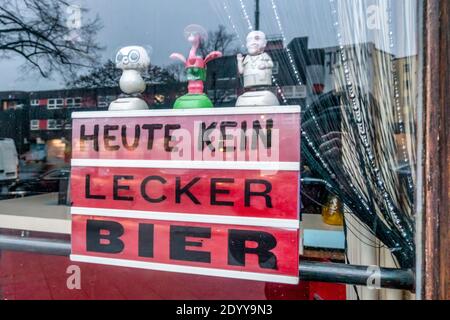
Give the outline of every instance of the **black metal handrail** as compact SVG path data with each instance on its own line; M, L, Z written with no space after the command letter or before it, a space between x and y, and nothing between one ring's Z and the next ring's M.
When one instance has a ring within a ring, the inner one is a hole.
M301 280L306 281L314 281L321 282L338 283L350 285L359 285L366 286L372 282L375 276L379 278L379 284L380 288L400 289L414 291L415 278L412 270L383 268L376 268L376 272L374 275L374 267L350 265L345 264L307 261L301 261L299 275ZM59 240L0 235L0 250L17 251L63 256L69 256L71 252L71 245L69 241Z

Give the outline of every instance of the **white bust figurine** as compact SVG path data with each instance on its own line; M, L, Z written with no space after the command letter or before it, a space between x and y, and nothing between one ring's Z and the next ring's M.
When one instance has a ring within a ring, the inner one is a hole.
M245 89L250 89L239 97L236 103L236 107L274 106L279 106L279 101L275 94L268 89L272 86L272 71L274 64L269 54L265 53L265 49L267 45L266 35L261 31L251 31L247 37L247 45L248 55L244 58L242 54L237 54L238 71L244 78L244 85Z
M116 67L124 71L120 79L120 89L129 97L121 97L117 100L111 103L109 110L113 111L130 110L137 110L148 109L146 102L138 97L134 97L144 92L146 88L146 84L141 74L148 69L150 63L150 59L147 52L143 47L137 46L130 46L120 49L116 56Z
M247 37L247 46L248 54L244 59L241 53L237 55L239 73L244 76L244 87L249 88L261 86L265 86L267 87L272 85L272 70L274 65L270 56L264 52L267 44L266 35L261 31L251 31Z

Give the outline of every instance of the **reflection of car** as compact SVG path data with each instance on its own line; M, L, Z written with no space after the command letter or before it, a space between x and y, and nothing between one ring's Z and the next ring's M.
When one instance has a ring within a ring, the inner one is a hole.
M70 168L63 167L65 168L61 168L50 170L43 174L36 177L24 180L19 181L13 185L10 189L10 191L15 192L22 191L26 191L28 195L42 194L43 193L58 192L60 183L63 180L68 180L70 175Z
M11 139L0 138L0 184L9 184L16 180L18 176L18 156L15 145L14 141Z

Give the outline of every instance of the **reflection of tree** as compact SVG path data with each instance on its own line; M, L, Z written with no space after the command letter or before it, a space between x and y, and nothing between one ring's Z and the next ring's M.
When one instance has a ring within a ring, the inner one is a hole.
M68 10L70 4L63 0L2 0L0 8L0 51L1 57L6 58L20 56L26 60L26 65L38 70L42 76L47 77L54 71L67 72L71 73L81 66L90 66L96 60L96 54L101 48L95 43L94 38L97 32L101 28L98 17L92 20L85 19L74 22L76 26L71 25L70 19L74 19ZM87 11L81 9L80 13Z
M117 87L122 74L122 70L116 68L115 63L109 59L105 64L93 70L88 74L80 76L74 80L68 82L67 85L73 88L90 88L113 87ZM165 84L177 82L177 81L173 74L166 69L155 65L151 65L143 76L145 83L152 83Z
M187 80L187 76L185 71L185 67L182 63L178 62L174 62L166 67L165 69L172 75L177 82L186 82Z
M235 45L236 35L226 31L226 27L222 25L219 25L217 30L208 32L208 40L202 42L199 48L199 54L205 57L211 52L215 51L219 51L226 55L235 54L238 50ZM185 68L183 64L179 62L174 62L166 68L175 78L178 82L182 82L187 81L186 76Z
M205 57L211 52L215 51L219 51L226 55L232 54L237 52L237 48L232 46L236 39L236 35L227 32L225 26L219 25L217 31L208 31L208 40L202 42L199 51L202 56Z
M227 32L226 27L222 25L219 25L217 30L208 32L208 40L202 43L199 50L202 55L204 56L210 52L215 51L220 51L226 56L233 55L240 51L235 42L237 38L235 34ZM212 94L209 93L211 99L214 105L224 104L231 101L230 94L234 95L234 90L227 90L225 89L221 90L217 88L217 73L215 71L209 74L210 79L209 80L210 85L207 87L211 89ZM224 64L226 60L219 60L221 59L212 62L212 64ZM220 69L224 67L224 65L220 65ZM216 71L216 68L212 69Z

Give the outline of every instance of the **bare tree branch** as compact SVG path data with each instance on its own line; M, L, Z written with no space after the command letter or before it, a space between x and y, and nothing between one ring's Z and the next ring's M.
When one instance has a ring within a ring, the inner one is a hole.
M71 78L77 72L80 67L92 67L98 58L98 52L103 49L95 41L95 35L101 27L98 16L93 19L85 19L87 10L79 8L84 15L75 27L70 24L71 15L66 11L69 7L69 3L63 0L3 0L0 9L0 59L19 56L25 59L27 66L38 71L44 77L48 77L54 72L58 72L66 78Z

